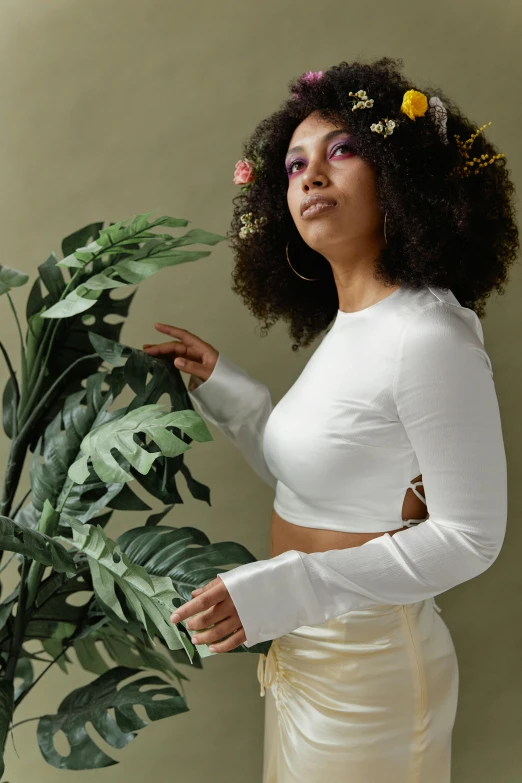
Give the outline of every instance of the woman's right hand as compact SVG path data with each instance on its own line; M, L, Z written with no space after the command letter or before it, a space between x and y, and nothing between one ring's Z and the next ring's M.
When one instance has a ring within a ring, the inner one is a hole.
M188 390L192 391L197 387L196 378L205 381L209 378L215 366L219 353L214 347L187 330L182 328L159 323L154 323L154 329L179 339L159 344L143 344L143 350L150 356L164 356L173 360L173 364L182 371L191 375Z

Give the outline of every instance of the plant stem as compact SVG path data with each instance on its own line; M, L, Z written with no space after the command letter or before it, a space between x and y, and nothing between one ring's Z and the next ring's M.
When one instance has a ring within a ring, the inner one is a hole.
M0 567L0 573L8 566L17 553L15 552L13 552L8 559L7 562Z
M14 679L16 666L21 648L23 643L25 626L25 611L27 591L26 590L26 580L31 562L29 558L24 558L23 563L20 581L20 587L19 598L15 622L13 637L11 641L6 668L6 680L13 681Z
M57 319L52 326L46 324L34 361L29 369L29 379L26 378L31 384L32 389L28 400L22 399L22 403L19 413L19 426L23 426L25 412L30 406L39 390L45 372L46 362L53 345L53 340L61 319ZM43 366L39 372L37 383L33 382L34 373L38 368L47 339L49 339L49 346ZM61 301L67 294L69 290L82 270L78 269L71 277L71 279L66 285L58 301ZM22 391L22 398L24 397L27 390L27 385L24 385Z
M82 270L78 268L71 276L71 278L67 284L62 292L58 301L61 301L69 292L70 287L74 284L76 278ZM38 348L34 363L34 366L38 366L45 343L46 338L47 339L49 332L47 329ZM55 331L61 319L55 320Z
M31 368L30 373L29 382L31 389L28 399L23 401L19 415L19 427L23 426L24 422L24 415L30 408L39 393L42 382L45 376L46 364L45 360L39 370L39 360L40 354L43 350L46 341L50 334L48 353L46 355L46 361L52 347L55 334L59 324L58 319L45 331L38 349L37 356ZM38 376L34 381L34 374L38 369Z
M67 489L60 503L59 508L56 509L53 514L49 516L41 516L37 529L48 536L52 537L56 535L60 518L60 514L75 483L69 478ZM27 580L27 598L26 602L28 607L32 606L36 599L45 569L45 566L41 563L34 561L31 564Z
M25 356L25 345L21 328L20 324L14 304L11 296L9 292L7 292L7 296L12 310L14 315L17 326L20 339L21 347Z
M93 596L91 599L87 602L83 608L79 622L74 632L70 637L60 653L55 657L26 690L21 693L15 701L15 710L23 700L43 676L61 656L65 654L69 648L73 645L75 638L82 629L83 623L88 614L90 606L93 600Z
M42 716L36 716L31 718L25 719L14 724L12 724L9 730L12 731L14 728L19 726L25 723L30 722L36 720L40 720Z
M22 391L22 396L27 388L27 354L26 347L17 313L11 296L9 292L6 293L16 322L20 341L20 349L21 369L22 379L21 383ZM17 419L20 400L20 394L17 400L17 407L15 413L15 422L14 429L16 434L18 428L18 423Z
M47 658L43 658L33 653L30 653L25 650L23 652L23 656L21 657L27 658L33 660L37 660L46 663L50 663L51 659Z
M21 509L25 501L29 495L32 491L31 487L25 494L16 507L12 513L12 518L14 519Z
M54 664L61 656L63 656L72 644L72 641L66 645L58 655L51 661L49 663L40 674L26 690L21 693L15 701L15 710L23 700L44 675Z

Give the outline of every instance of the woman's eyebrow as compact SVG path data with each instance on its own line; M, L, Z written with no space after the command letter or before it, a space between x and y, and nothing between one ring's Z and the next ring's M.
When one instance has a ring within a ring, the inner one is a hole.
M326 141L335 136L341 134L348 133L347 129L340 129L334 130L326 134L322 137L321 141ZM286 156L294 152L298 152L304 151L304 147L298 145L291 148L287 151Z

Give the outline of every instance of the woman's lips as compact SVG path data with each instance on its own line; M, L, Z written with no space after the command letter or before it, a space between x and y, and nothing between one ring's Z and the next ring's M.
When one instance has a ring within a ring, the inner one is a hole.
M310 218L326 210L338 205L324 202L317 202L319 203L313 204L309 207L303 212L301 217L304 219Z

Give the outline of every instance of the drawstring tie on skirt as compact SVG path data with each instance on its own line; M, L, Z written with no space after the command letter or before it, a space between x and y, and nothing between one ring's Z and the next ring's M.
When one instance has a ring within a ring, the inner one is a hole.
M277 678L277 662L274 647L274 642L272 642L267 655L261 653L259 657L257 671L258 680L260 684L260 694L263 698L265 695L265 688L269 687L274 684Z
M264 697L266 688L271 686L276 682L278 673L277 659L275 651L275 640L273 640L267 655L261 653L259 656L257 671L257 675L260 686L260 695ZM433 597L433 605L436 611L440 614L442 611Z

